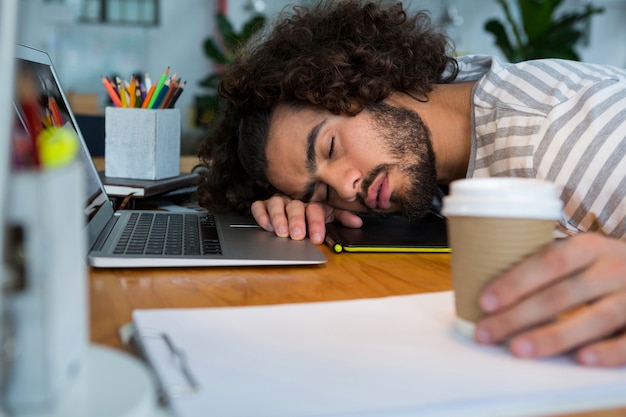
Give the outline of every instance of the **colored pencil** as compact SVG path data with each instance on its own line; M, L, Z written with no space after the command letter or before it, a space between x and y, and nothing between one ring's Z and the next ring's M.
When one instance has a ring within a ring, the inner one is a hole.
M164 85L162 89L160 91L157 98L155 99L151 108L157 109L159 108L161 103L167 94L170 88L171 80L169 79L167 80L166 80ZM156 95L156 90L155 93Z
M101 79L104 86L106 90L114 105L118 107L122 107L122 102L121 104L120 98L111 84L111 82L106 78L102 76Z
M64 123L63 118L57 103L54 97L53 96L49 96L48 101L48 105L51 115L54 126L60 127L64 125Z
M150 102L152 97L153 97L156 86L154 85L152 85L149 90L142 104L141 108L145 108L143 109L149 108L149 102Z
M140 88L136 88L135 93L136 97L133 108L134 107L137 108L140 108L142 103L142 92Z
M180 83L180 78L175 78L170 82L170 87L167 94L161 103L160 102L159 108L163 109L168 108L171 101Z
M184 90L186 85L186 81L187 83L186 79L177 89L173 96L171 101L169 105L169 108L173 108L176 102Z
M170 69L169 65L161 76L158 82L154 93L148 105L148 108L153 108L154 104L162 89L169 74Z
M128 100L127 93L122 81L119 77L116 77L117 88L120 98L122 106L123 107L127 107Z
M136 97L135 90L136 92L137 83L136 79L134 75L132 75L130 81L128 89L129 97L130 98L129 107L135 107Z

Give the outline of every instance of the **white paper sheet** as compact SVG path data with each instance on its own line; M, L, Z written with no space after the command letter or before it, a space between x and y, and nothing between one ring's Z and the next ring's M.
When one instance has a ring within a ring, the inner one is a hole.
M251 307L231 307L194 309L135 310L132 319L139 332L146 334L162 332L185 354L190 371L199 384L199 391L172 399L172 410L177 417L216 416L276 417L333 416L464 416L533 416L612 407L626 405L626 368L604 369L582 367L566 356L542 360L525 360L513 358L504 347L480 346L458 334L453 327L454 314L452 292L331 302ZM187 382L179 370L179 363L159 338L141 337L147 355L166 387L184 386Z

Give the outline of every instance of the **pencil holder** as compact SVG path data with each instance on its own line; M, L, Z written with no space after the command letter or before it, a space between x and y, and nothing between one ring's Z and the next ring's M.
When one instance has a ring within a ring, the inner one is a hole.
M13 266L11 291L7 300L8 317L13 329L13 353L9 363L4 402L11 410L34 411L51 410L80 371L82 357L88 344L88 305L85 216L83 204L85 200L84 171L77 161L66 166L44 170L28 170L12 173L9 184L8 215L8 263Z
M179 109L151 109L106 107L105 112L105 175L109 177L116 177L149 180L155 180L177 176L180 172L181 115Z

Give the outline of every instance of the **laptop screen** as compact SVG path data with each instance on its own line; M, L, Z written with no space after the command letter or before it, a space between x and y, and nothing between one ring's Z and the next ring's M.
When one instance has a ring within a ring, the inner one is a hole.
M90 228L95 226L95 230L89 232L90 246L103 228L103 224L94 225L92 221L100 217L100 223L108 221L114 210L104 190L83 137L78 126L59 81L51 61L47 53L21 45L16 46L16 76L15 107L18 117L24 122L26 115L23 107L21 98L26 94L34 95L39 108L38 114L44 118L50 111L50 101L55 102L61 117L63 126L73 129L77 134L80 140L79 161L83 166L86 180L85 199L85 215ZM27 129L28 123L21 123Z

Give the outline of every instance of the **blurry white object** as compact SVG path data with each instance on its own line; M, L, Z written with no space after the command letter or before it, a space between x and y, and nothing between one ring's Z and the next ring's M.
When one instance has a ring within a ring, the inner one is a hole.
M8 177L10 166L10 145L12 112L13 82L5 83L5 89L0 98L0 254L4 254L5 236L6 231L5 227ZM18 18L17 7L17 0L0 0L0 72L6 80L14 80L14 50ZM4 293L0 290L0 389L4 387L4 377L7 366L5 359L5 310ZM10 272L4 262L4 257L1 257L0 266L0 289L5 287ZM0 403L0 416L4 416L4 405Z

